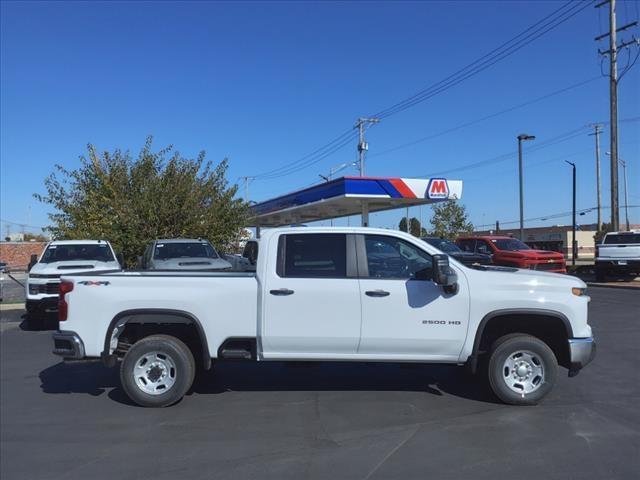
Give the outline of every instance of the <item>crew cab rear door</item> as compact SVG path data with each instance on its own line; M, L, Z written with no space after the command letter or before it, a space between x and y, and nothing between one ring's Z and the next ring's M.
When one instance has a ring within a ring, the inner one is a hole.
M353 235L342 233L294 233L279 235L276 266L268 269L264 291L264 305L262 343L263 353L266 358L296 358L331 356L356 353L360 335L361 312L359 283L355 261L355 239Z
M469 293L466 279L459 273L458 292L447 293L430 279L416 279L417 271L430 272L432 267L431 255L414 244L394 236L368 235L357 235L357 248L362 308L362 330L359 354L447 360L457 359L466 337L469 317Z

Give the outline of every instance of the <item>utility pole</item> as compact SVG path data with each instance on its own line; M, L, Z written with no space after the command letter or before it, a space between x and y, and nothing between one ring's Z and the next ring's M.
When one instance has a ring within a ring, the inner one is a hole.
M599 41L609 36L609 50L605 51L598 50L599 54L604 56L608 55L610 60L610 148L611 156L610 160L611 180L611 227L613 231L619 230L619 204L618 181L618 112L617 89L618 85L617 56L618 50L633 44L639 43L634 37L632 41L622 42L619 46L617 43L617 33L639 25L637 21L622 26L617 29L616 20L616 0L604 0L594 7L599 8L605 5L609 4L609 32L600 35L595 37L595 41Z
M364 134L367 124L375 124L380 122L380 119L376 118L368 118L360 117L357 121L354 127L358 129L359 134L358 147L358 160L360 177L363 177L365 173L365 157L368 150L368 144L365 140ZM365 227L369 227L369 206L367 201L363 200L361 208L361 226Z
M244 183L244 197L246 202L249 202L249 183L256 178L252 176L242 176L241 179L243 179Z
M630 232L630 225L628 213L628 195L627 172L627 162L620 158L619 161L623 168L624 190L624 206L625 214L626 230Z
M535 140L535 136L525 134L521 134L517 136L518 144L518 151L519 173L519 183L520 217L520 240L524 242L524 204L523 181L523 174L522 151L522 142L524 141Z
M588 135L596 137L595 138L596 171L597 189L597 230L600 231L602 230L601 198L601 179L600 156L600 144L599 139L602 132L602 125L596 124L593 125L594 133Z
M381 122L376 118L366 118L362 117L357 120L354 128L357 128L359 132L358 151L358 157L359 171L361 178L365 173L365 157L368 150L368 144L365 140L364 134L367 124L373 124Z
M619 164L623 167L624 191L624 204L625 216L626 230L630 232L630 224L628 214L628 193L627 170L627 163L621 158L618 159ZM611 156L610 152L606 152L606 155Z
M571 245L572 251L572 265L575 266L576 262L577 251L576 230L576 164L565 160L566 163L572 166L572 181L573 191L572 214L572 241Z

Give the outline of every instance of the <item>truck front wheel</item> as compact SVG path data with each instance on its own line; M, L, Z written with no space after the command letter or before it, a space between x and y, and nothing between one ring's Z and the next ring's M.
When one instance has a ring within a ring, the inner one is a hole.
M517 405L534 405L541 401L552 389L556 381L558 368L557 360L553 352L546 343L535 337L523 334L508 334L495 341L492 347L489 361L488 372L489 382L493 391L499 399L508 404Z
M195 362L191 351L183 342L176 338L168 335L152 335L136 342L127 352L121 364L120 375L122 386L129 398L138 405L149 407L164 407L174 404L182 398L192 385L195 374Z

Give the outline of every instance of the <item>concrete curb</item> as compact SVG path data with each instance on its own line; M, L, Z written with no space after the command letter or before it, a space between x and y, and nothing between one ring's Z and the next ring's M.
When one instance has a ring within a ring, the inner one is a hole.
M24 303L14 303L12 304L0 304L0 311L23 310L25 309Z
M586 282L589 287L612 288L631 290L636 290L640 291L640 284L635 285L621 284L600 283L592 282Z

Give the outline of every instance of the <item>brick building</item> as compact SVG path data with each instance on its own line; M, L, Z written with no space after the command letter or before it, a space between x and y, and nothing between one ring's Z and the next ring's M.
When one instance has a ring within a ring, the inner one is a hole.
M26 270L32 254L40 256L48 242L37 242L0 242L0 261L7 263L9 268L12 270Z

